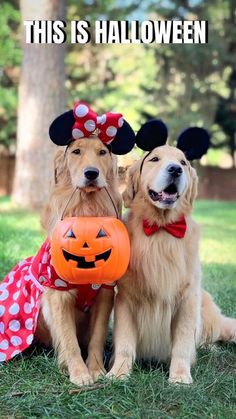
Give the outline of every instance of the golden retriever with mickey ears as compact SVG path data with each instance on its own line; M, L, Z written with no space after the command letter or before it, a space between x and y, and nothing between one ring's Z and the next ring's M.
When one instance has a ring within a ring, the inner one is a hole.
M196 347L206 342L225 341L236 341L236 320L223 316L209 294L202 290L201 281L201 270L198 252L199 236L199 227L191 218L192 207L197 193L197 173L188 161L200 157L206 152L209 145L209 136L205 130L198 128L189 128L180 135L176 148L165 144L167 137L167 129L161 121L154 120L143 125L137 135L137 146L149 152L144 158L133 164L129 171L127 188L123 195L126 208L130 208L127 218L127 225L131 240L131 259L128 273L118 283L118 293L115 304L114 343L114 354L113 365L107 377L123 378L129 374L135 358L152 359L170 363L169 374L169 382L192 384L191 367L196 355Z

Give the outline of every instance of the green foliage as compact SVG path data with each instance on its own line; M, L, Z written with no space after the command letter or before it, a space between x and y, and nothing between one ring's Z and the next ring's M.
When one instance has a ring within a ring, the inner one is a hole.
M21 61L22 53L19 43L19 30L20 14L18 8L12 2L2 1L0 5L0 129L0 142L6 146L8 146L15 140L16 128L17 89L17 85L19 73L19 66Z
M47 352L41 348L35 348L6 364L0 364L0 418L35 418L98 418L111 419L128 418L133 419L154 418L210 418L218 419L235 417L235 388L236 358L235 343L226 345L216 345L198 351L197 361L193 368L194 383L190 386L175 386L168 384L167 367L149 363L136 364L130 380L122 382L108 382L103 379L104 388L72 395L68 391L75 388L64 375L60 373L52 352ZM196 203L194 218L202 225L201 258L203 265L203 285L209 290L226 314L236 316L235 306L236 272L236 204L232 203L201 201ZM4 276L18 260L34 254L43 240L43 235L39 228L39 218L37 214L22 212L14 208L8 199L0 199L0 279ZM111 351L111 347L108 343L107 350Z
M71 20L84 19L90 21L92 26L95 20L126 19L204 19L209 20L209 42L204 45L185 44L177 45L141 45L95 45L92 36L92 42L85 45L71 45L68 41L66 58L67 76L68 107L72 105L73 101L79 98L91 102L100 113L109 109L121 110L136 130L148 118L157 116L164 119L170 128L171 141L173 141L182 128L189 125L206 126L213 134L212 141L215 146L229 150L233 153L232 134L225 130L224 125L230 123L230 130L234 129L235 95L231 93L236 90L229 83L230 76L236 69L236 30L234 8L234 0L215 0L208 2L201 0L186 1L180 0L155 0L135 1L109 0L96 2L89 0L67 0L67 12L68 34ZM3 0L0 7L0 128L0 143L8 145L15 139L16 123L17 89L19 77L19 69L22 53L19 40L20 34L20 14L17 0ZM216 112L221 112L225 121L217 123ZM233 117L229 117L228 107L229 106Z
M153 18L158 19L161 15L168 19L198 19L209 20L209 35L208 44L202 45L195 45L187 44L148 46L155 49L156 69L156 79L158 83L151 81L150 85L145 83L144 91L145 95L149 95L151 102L155 97L160 109L159 116L168 121L173 139L184 126L191 125L205 126L213 133L212 142L217 146L230 148L230 137L226 135L224 143L218 141L219 135L227 132L221 126L214 126L216 108L219 102L228 98L231 94L228 83L228 78L233 69L236 69L236 38L234 4L234 0L216 0L211 2L174 0L167 2L161 1L157 2L149 1L147 9ZM225 120L229 118L228 114L231 109L227 109L224 115ZM148 115L145 110L145 116L152 117L156 115L154 111ZM235 115L235 93L234 96L234 106L231 102ZM233 118L231 117L230 125L233 130Z

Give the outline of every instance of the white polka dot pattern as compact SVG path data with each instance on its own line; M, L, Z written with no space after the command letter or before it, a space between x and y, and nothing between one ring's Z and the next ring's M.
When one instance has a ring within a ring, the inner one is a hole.
M3 334L5 330L5 327L3 322L1 320L0 325L0 334Z
M26 349L29 345L28 341L32 340L32 335L35 331L39 308L35 308L36 293L38 290L36 284L28 279L33 277L28 272L34 258L29 258L15 267L5 278L0 288L8 292L3 295L9 296L1 303L0 310L2 316L0 320L0 363L9 360Z
M2 305L0 305L0 317L2 317L5 312L5 307Z
M75 107L75 113L77 117L83 117L88 114L89 110L88 106L87 106L84 104L79 104L79 105Z
M0 352L0 362L2 362L6 361L6 357L7 358L5 353Z
M96 129L98 130L97 135L104 143L108 143L112 142L116 135L118 129L122 127L124 120L122 114L113 112L109 112L100 116L95 112L86 104L80 101L75 104L74 108L74 112L75 122L72 129L72 138L75 139L90 137L94 133Z
M3 289L5 290L0 291L0 301L4 301L8 298L9 294L8 290L7 289Z
M34 335L33 337L33 334L32 334L28 336L26 340L29 345L32 343Z
M13 314L18 314L20 309L19 304L15 303L11 305L9 309L9 314L15 315Z
M67 287L67 284L64 280L57 278L54 283L56 287Z
M106 133L108 136L109 137L114 137L116 135L117 131L117 129L113 126L111 126L107 128Z
M31 305L31 304L27 302L27 303L24 304L24 312L27 314L31 313L32 310Z
M102 285L96 284L92 284L92 289L94 290L98 290L101 286Z
M58 277L51 263L50 248L50 242L46 241L41 247L35 257L28 258L15 267L5 278L1 284L0 293L1 297L0 304L0 362L8 361L29 347L33 341L37 323L40 307L40 301L43 290L46 286L57 290L64 291L74 288L78 288L77 299L77 308L85 312L89 310L99 290L104 285L92 285L88 284L75 286L67 283Z
M26 329L31 330L33 329L33 319L32 318L28 318L25 322L25 325Z
M12 331L17 332L20 328L20 321L16 320L11 320L9 323L9 329Z
M20 294L20 291L18 291L14 293L13 296L13 300L17 300Z
M16 335L12 336L10 340L12 345L15 347L21 345L22 343L22 339L18 336L14 336Z
M124 122L124 118L122 117L120 117L118 121L118 126L121 128L122 127Z
M94 121L93 120L89 120L85 122L84 125L85 129L90 132L92 132L96 129L96 125Z
M73 138L75 139L79 139L84 137L84 135L83 131L77 128L73 128L72 133Z
M8 349L9 345L8 340L5 339L1 341L0 344L0 349L4 349L4 350Z
M97 117L97 124L104 125L106 122L106 114L104 114L102 115Z

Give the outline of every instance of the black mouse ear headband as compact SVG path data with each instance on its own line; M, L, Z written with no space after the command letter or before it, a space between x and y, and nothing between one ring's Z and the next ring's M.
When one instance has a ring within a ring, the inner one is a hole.
M181 132L178 138L176 147L183 151L189 161L201 158L207 151L210 146L210 136L208 132L203 128L195 127L190 127ZM168 137L168 130L165 124L160 120L151 120L146 123L141 127L136 136L136 143L138 147L145 151L149 151L149 153L155 148L160 146L165 145Z
M63 146L69 145L73 140L86 137L89 141L89 137L96 131L98 136L103 143L108 146L112 153L119 155L126 154L133 149L135 142L135 134L128 122L124 120L122 114L109 112L100 116L98 116L96 112L93 111L87 103L80 101L75 103L74 109L66 112L56 118L52 123L49 129L49 135L51 139L56 145Z
M186 157L190 161L194 160L199 159L206 154L211 144L210 141L210 135L206 129L198 127L190 127L181 132L177 140L177 148L183 151Z

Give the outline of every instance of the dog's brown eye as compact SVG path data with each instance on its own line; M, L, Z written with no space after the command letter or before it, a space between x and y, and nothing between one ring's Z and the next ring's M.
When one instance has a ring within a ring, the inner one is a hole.
M188 165L187 164L185 160L181 160L180 163L184 166Z
M80 149L76 149L71 152L74 154L79 155L81 153Z
M154 157L148 161L155 162L156 162L160 160L158 157Z
M107 151L103 149L99 151L99 155L103 155L107 154Z

